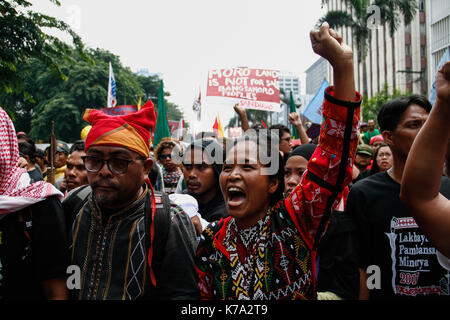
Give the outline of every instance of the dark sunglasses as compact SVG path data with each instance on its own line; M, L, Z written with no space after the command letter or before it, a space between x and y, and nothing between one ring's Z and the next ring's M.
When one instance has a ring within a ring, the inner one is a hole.
M126 173L128 168L129 164L138 160L145 160L141 158L138 158L134 160L117 158L113 158L105 159L93 156L83 156L82 159L84 163L85 167L87 171L96 173L100 171L103 167L106 161L107 166L111 173L115 175L122 174Z
M171 154L166 154L168 155L162 155L159 157L159 161L160 159L161 161L167 159L167 158L171 159Z

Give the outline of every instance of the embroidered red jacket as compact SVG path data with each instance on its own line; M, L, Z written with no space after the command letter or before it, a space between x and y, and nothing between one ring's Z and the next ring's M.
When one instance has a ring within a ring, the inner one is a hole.
M240 260L236 226L232 217L213 223L205 229L198 247L196 260L200 292L203 299L316 299L315 268L316 249L321 236L325 232L332 209L344 204L348 191L347 185L352 181L352 168L358 140L358 128L361 98L360 93L355 93L355 102L340 101L333 97L333 87L327 87L322 108L323 118L318 146L310 160L300 183L290 195L270 209L267 215L252 230L257 236L254 249L244 261Z

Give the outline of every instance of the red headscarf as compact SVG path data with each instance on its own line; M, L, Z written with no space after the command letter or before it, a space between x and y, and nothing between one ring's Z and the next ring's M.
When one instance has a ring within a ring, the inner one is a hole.
M86 152L90 146L97 145L117 146L126 148L136 152L146 158L149 156L150 148L150 130L153 130L156 120L153 103L149 100L139 111L131 114L119 116L114 116L108 115L99 110L91 109L86 109L83 119L92 124L92 126L86 138L85 148Z
M14 126L7 113L0 107L0 219L9 213L15 212L33 204L41 201L52 195L57 195L61 201L64 195L51 184L41 181L30 184L30 178L26 170L18 167L19 161L19 152L17 138Z

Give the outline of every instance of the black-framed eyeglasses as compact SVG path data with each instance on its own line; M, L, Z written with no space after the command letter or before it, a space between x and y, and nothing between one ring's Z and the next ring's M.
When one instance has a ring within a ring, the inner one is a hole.
M165 155L161 155L159 158L160 161L162 161L168 158L169 159L171 159L171 154L167 154Z
M81 156L84 163L85 167L87 171L95 173L100 171L103 167L106 161L107 166L111 173L115 175L122 174L126 173L128 168L129 164L138 160L145 160L140 158L133 160L128 159L114 158L104 159L99 157L93 156Z

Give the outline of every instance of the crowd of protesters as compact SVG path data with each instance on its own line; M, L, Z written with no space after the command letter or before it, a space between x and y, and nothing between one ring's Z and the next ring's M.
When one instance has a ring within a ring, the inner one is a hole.
M51 149L38 150L33 140L23 132L16 133L13 122L0 107L0 299L62 299L85 300L185 299L262 300L298 299L341 300L413 298L438 298L450 295L450 181L447 177L450 134L450 63L445 64L436 77L437 100L433 107L425 97L414 95L392 99L381 108L376 119L360 124L361 95L355 91L352 51L337 33L325 23L310 34L313 51L327 60L333 68L333 85L326 89L322 109L323 118L319 138L313 141L309 138L298 114L290 113L289 121L299 134L300 145L293 146L290 128L276 123L267 130L258 125L250 126L245 108L234 106L245 134L235 139L218 138L216 134L204 132L189 144L165 137L157 146L150 143L156 120L153 104L147 103L136 113L120 116L109 116L98 110L87 109L83 117L91 126L87 136L71 145L57 139L53 156L54 168L50 165Z

